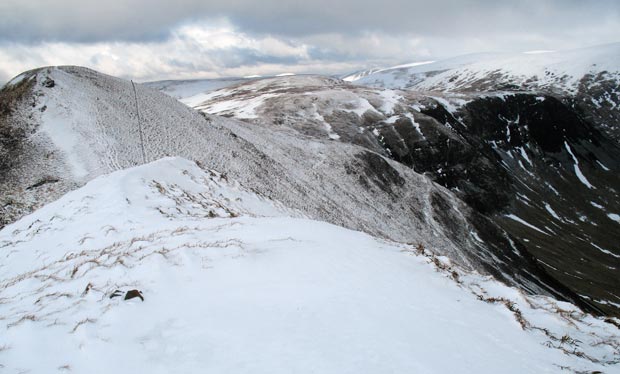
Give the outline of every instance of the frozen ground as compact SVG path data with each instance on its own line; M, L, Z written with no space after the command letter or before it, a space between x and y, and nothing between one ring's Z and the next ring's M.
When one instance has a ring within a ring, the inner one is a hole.
M513 373L620 372L617 363L620 358L618 327L582 313L569 304L542 297L527 297L486 277L464 271L432 253L435 249L398 244L306 218L274 201L251 192L225 176L179 158L168 158L100 177L0 231L0 330L0 366L4 372L172 373L223 372L246 373L376 373L399 372L440 373ZM139 289L145 300L109 298L115 290L125 291Z

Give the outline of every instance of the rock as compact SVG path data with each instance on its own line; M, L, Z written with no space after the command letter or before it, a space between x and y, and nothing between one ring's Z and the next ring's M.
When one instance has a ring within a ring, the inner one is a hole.
M48 77L42 82L43 87L52 88L55 86L55 81L52 79Z
M140 291L136 289L132 289L134 290L127 291L125 295L124 300L127 300L138 297L143 301L144 301L144 297L142 295L141 291Z

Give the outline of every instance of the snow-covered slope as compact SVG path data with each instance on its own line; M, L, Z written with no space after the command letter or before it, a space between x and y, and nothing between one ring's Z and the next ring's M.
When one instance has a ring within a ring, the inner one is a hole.
M443 92L475 92L506 91L535 92L553 95L579 108L589 121L620 143L620 68L620 43L566 51L537 51L514 54L500 53L475 54L414 66L397 67L359 72L344 78L354 83L369 86Z
M196 373L200 372L269 373L452 372L467 373L618 372L620 337L615 326L580 312L573 306L544 297L529 297L489 279L451 265L447 259L432 254L437 249L398 244L305 218L281 204L254 193L218 172L203 169L193 162L177 158L168 158L100 177L0 231L0 330L0 368L7 372L47 373L61 371L88 373ZM143 299L122 300L125 293L138 289Z
M491 87L499 88L503 85L522 86L527 89L544 88L572 93L576 93L579 83L586 75L604 73L619 77L620 69L618 62L620 55L620 43L568 51L538 51L519 53L499 53L473 54L435 62L405 65L375 70L368 74L358 74L346 77L343 79L359 84L392 88L445 91L473 90L484 91Z

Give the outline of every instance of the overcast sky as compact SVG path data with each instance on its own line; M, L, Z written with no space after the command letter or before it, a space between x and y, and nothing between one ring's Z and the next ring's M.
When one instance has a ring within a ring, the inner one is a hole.
M175 0L0 0L0 84L25 70L41 66L67 64L87 66L109 74L142 81L162 79L237 76L286 73L344 73L362 68L449 57L469 53L495 51L559 50L584 47L620 41L620 0L350 0Z

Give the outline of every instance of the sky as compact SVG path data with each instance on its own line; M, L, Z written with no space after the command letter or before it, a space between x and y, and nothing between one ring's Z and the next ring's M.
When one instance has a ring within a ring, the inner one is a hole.
M175 0L0 0L0 85L25 70L51 65L81 65L112 75L141 81L300 73L342 74L365 68L439 59L477 52L520 52L532 50L563 50L620 42L620 0L343 0Z

